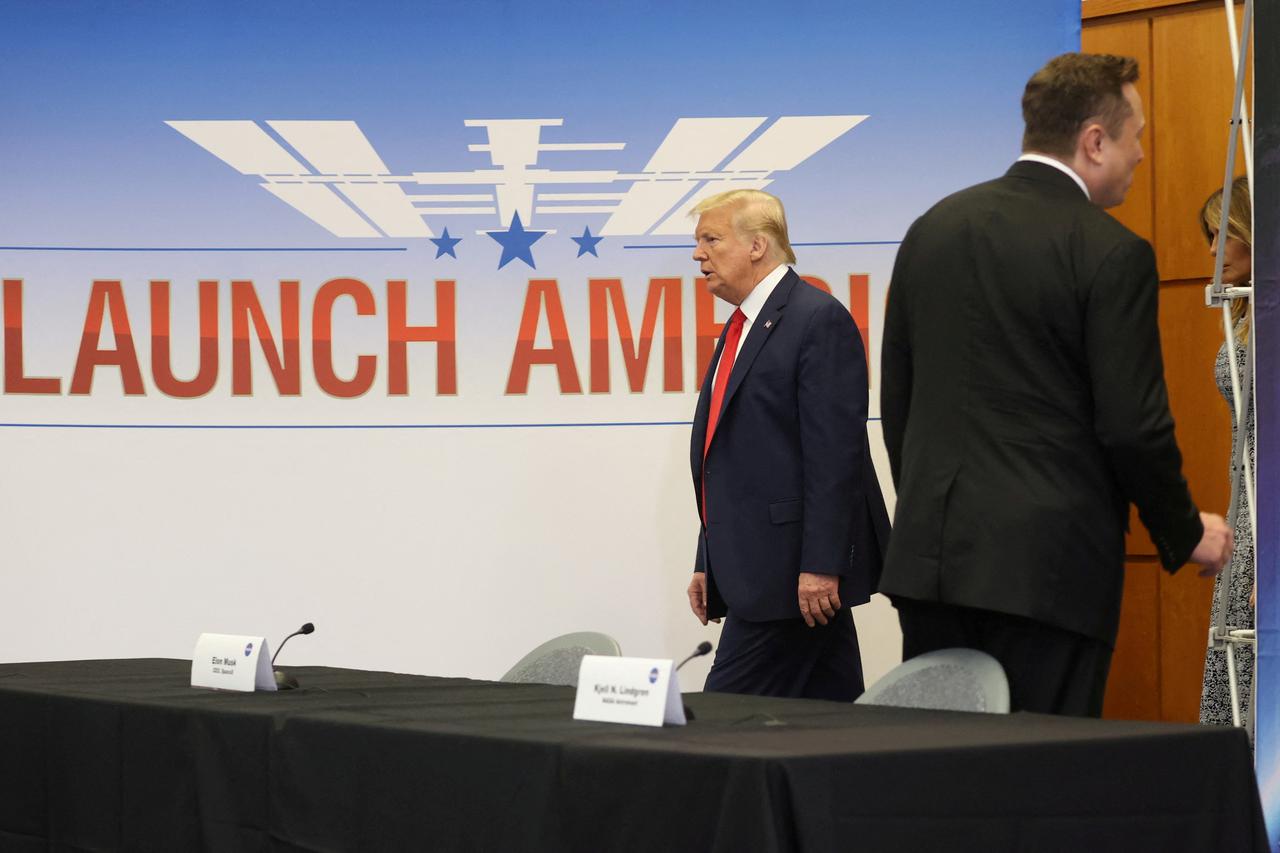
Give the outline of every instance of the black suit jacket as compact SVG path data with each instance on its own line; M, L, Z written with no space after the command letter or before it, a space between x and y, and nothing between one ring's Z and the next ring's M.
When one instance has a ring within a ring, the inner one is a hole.
M882 418L898 498L893 536L880 590L894 595L1016 614L1114 643L1123 585L1123 538L1131 500L1152 535L1165 568L1174 570L1186 561L1204 531L1184 480L1167 399L1157 321L1158 278L1151 246L1090 202L1069 175L1044 164L1018 161L1005 176L947 197L913 224L899 251L890 288L882 353Z
M700 531L694 571L707 571L709 617L723 616L728 610L748 622L800 618L796 582L801 571L840 576L840 599L846 608L866 601L875 588L888 535L888 520L866 440L867 368L860 335L848 311L837 300L788 271L770 295L740 347L726 389L722 411L704 464L703 454L713 380L726 334L722 334L698 400L691 437L692 474L699 515L707 519Z

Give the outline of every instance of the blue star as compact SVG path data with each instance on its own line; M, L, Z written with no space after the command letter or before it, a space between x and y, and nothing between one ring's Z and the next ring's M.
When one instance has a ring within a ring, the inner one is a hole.
M448 230L445 226L441 237L437 238L429 238L432 243L437 247L435 258L439 258L447 254L456 259L455 247L457 243L461 242L462 238L450 238Z
M592 256L599 257L595 246L604 238L597 236L592 236L589 227L584 227L584 231L582 237L570 237L579 246L577 257L580 257L589 252Z
M548 232L542 231L525 231L517 211L507 231L487 231L488 235L503 247L498 269L502 268L511 261L517 259L522 260L532 268L536 269L530 247Z

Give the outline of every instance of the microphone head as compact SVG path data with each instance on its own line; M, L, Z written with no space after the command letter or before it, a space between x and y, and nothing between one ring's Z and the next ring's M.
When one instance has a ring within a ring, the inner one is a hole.
M313 623L307 622L299 629L299 633L306 635L313 633L315 629Z
M697 648L697 654L700 656L705 655L711 652L713 647L709 641L702 641Z

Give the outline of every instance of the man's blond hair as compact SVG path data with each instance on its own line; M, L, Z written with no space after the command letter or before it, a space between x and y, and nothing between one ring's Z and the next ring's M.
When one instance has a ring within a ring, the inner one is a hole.
M796 264L796 258L789 242L785 212L781 201L776 197L763 191L751 189L743 189L724 192L706 198L693 208L691 215L698 216L709 211L729 206L736 206L732 218L734 227L741 235L751 237L762 235L766 237L773 251L789 264Z

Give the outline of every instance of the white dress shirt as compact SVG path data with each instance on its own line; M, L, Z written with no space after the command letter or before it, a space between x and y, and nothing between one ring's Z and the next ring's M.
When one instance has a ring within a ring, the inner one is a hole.
M1088 189L1082 178L1071 168L1061 161L1048 156L1032 153L1024 153L1018 158L1018 162L1027 161L1044 164L1055 168L1071 177L1091 202L1091 197Z
M744 314L744 321L742 330L734 356L735 363L738 354L755 320L775 288L790 269L787 264L780 264L764 277L748 295L738 307ZM716 367L718 379L719 364L725 359L723 351Z

